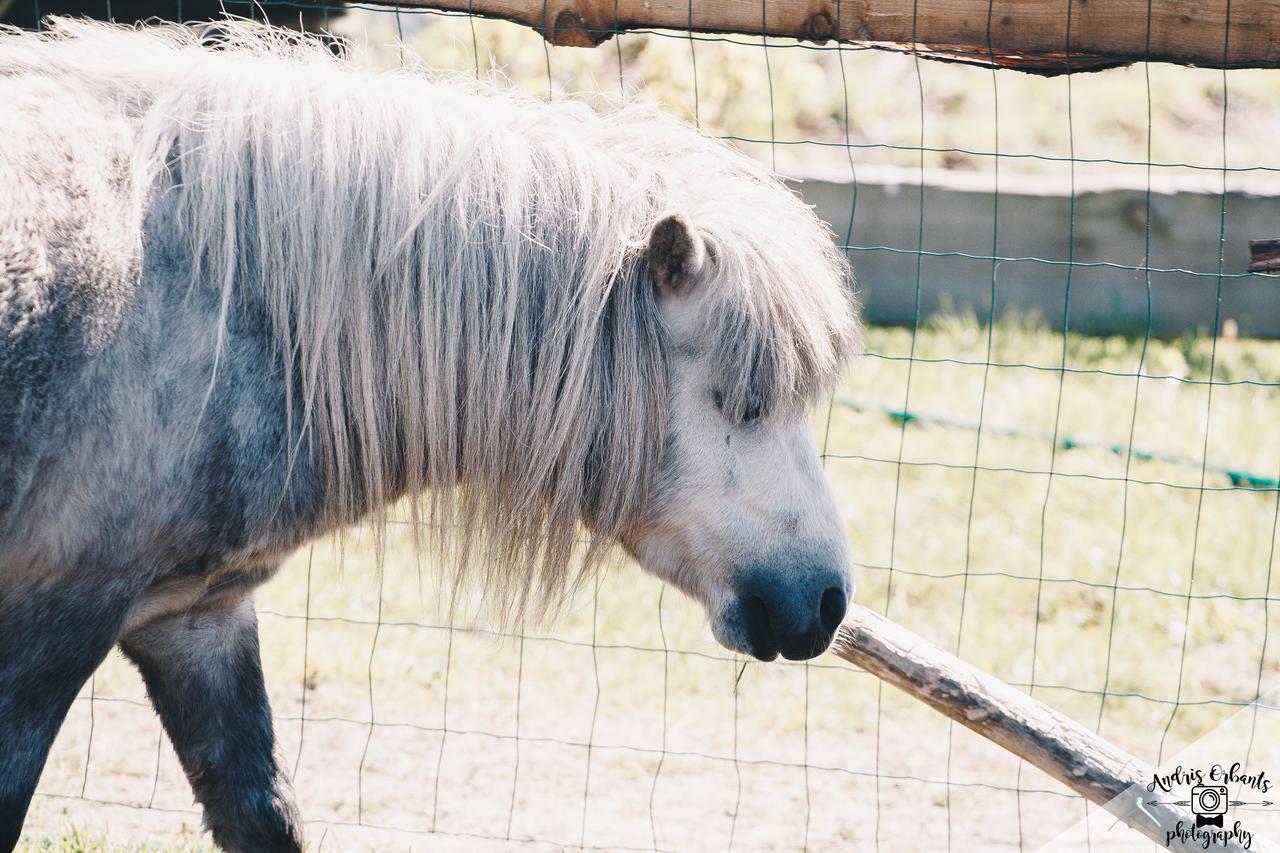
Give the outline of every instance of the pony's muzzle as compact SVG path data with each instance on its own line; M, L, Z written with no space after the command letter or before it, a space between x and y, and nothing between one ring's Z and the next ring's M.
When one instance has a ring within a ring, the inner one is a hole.
M788 660L806 660L817 656L827 649L847 610L850 578L838 569L809 567L797 571L762 568L750 569L737 585L737 614L741 622L744 651L763 661L773 660L780 654Z

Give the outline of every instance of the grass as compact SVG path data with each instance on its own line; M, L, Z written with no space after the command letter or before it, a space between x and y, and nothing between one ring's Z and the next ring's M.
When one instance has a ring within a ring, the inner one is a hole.
M36 839L24 839L17 849L26 853L150 853L163 850L167 853L198 853L212 849L204 845L185 844L118 843L101 836L90 836L75 826L68 826L61 834L51 835Z
M432 572L414 557L407 528L393 525L380 582L369 537L354 535L341 562L328 543L301 551L259 597L265 661L282 747L295 774L312 835L362 849L407 842L455 845L479 834L487 847L506 839L685 849L794 846L866 843L878 817L882 842L917 838L927 845L968 838L995 847L1046 840L1084 814L1082 804L1047 779L861 673L830 660L807 666L748 664L713 645L700 610L622 562L555 624L506 635L446 626L434 604ZM1262 599L1274 590L1276 492L1236 489L1222 474L1201 474L1200 459L1276 478L1280 469L1280 443L1266 439L1280 420L1280 343L1068 337L1029 322L1004 322L989 331L972 318L950 317L919 331L877 328L837 397L860 404L815 412L815 423L858 561L858 600L1078 719L1148 761L1171 757L1228 719L1276 677L1276 609ZM188 791L149 712L137 678L121 660L111 660L73 712L46 775L32 833L56 833L68 818L92 833L30 849L98 849L86 837L136 844L201 840ZM1099 448L1055 449L1053 434L1185 457L1183 462L1132 459ZM91 798L158 806L171 811L102 807L78 813L80 792ZM381 837L355 823L409 830ZM1271 723L1267 710L1240 737ZM920 415L905 423L884 408Z
M1241 626L1262 627L1261 602L1274 558L1275 492L1239 490L1222 474L1201 475L1200 460L1273 478L1280 476L1280 445L1258 439L1280 413L1275 384L1280 375L1280 346L1263 342L1196 340L1148 343L1142 371L1153 378L1134 379L1144 347L1141 339L1068 337L1017 322L995 327L989 361L1013 366L986 368L987 334L973 321L951 319L917 338L913 363L884 358L911 352L909 331L883 331L873 334L871 355L855 370L851 397L985 425L986 431L890 422L883 415L837 411L832 420L832 465L844 468L845 505L862 509L850 521L866 569L863 600L910 619L935 639L1013 681L1045 683L1089 691L1133 692L1168 700L1177 697L1176 671L1154 674L1144 660L1179 658L1184 624L1191 633L1191 654L1237 643L1242 671L1259 666L1259 637ZM1233 686L1195 669L1183 684L1183 697L1251 698L1254 677ZM1048 438L1055 435L1183 457L1187 462L1145 461L1095 448L1064 450ZM1138 702L1116 704L1116 724L1128 726L1161 711ZM1113 654L1117 644L1139 640L1145 655ZM904 406L907 372L911 374L910 406ZM1214 380L1239 383L1208 386L1211 360Z

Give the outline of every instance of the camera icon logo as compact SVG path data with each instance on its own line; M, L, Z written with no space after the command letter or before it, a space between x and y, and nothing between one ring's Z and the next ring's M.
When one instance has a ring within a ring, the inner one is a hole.
M1223 824L1223 816L1227 810L1229 803L1227 787L1222 785L1199 785L1192 788L1190 794L1190 802L1191 810L1196 816L1196 827L1211 825L1221 828Z

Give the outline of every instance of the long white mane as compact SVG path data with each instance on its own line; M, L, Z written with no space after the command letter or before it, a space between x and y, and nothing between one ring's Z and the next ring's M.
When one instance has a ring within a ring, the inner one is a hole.
M628 106L602 114L573 99L548 104L488 85L356 67L312 40L250 24L225 24L218 49L209 49L189 28L173 26L141 30L59 21L44 36L2 34L7 62L74 79L109 109L126 113L138 128L133 160L141 204L158 190L176 194L177 227L198 267L197 285L219 293L226 316L245 300L267 306L286 376L296 376L307 432L323 451L334 518L348 520L407 495L422 495L414 512L438 527L460 575L475 574L501 610L555 600L589 568L637 515L660 463L666 424L668 340L643 257L650 229L664 214L681 210L706 239L716 271L702 321L717 375L708 377L730 409L795 410L830 387L857 341L847 266L826 229L794 195L747 157L651 109ZM572 560L580 517L595 534L582 563Z

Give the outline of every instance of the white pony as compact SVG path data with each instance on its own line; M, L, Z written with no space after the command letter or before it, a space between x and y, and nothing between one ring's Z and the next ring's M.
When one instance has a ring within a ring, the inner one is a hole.
M575 588L614 543L704 605L719 642L762 659L811 657L825 650L853 592L847 541L805 420L804 407L830 389L858 342L848 269L825 227L776 179L724 145L645 108L599 114L576 102L543 103L480 85L357 69L314 42L255 25L222 24L215 44L179 26L140 30L56 21L48 34L0 33L0 589L0 849L14 843L51 742L76 692L115 643L137 664L220 846L241 850L300 849L300 824L278 762L259 661L252 592L297 545L408 500L457 574L507 618L547 610ZM592 534L581 560L573 554L580 524Z

